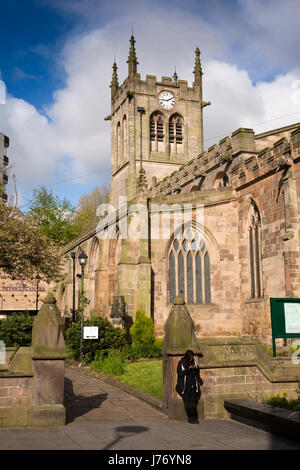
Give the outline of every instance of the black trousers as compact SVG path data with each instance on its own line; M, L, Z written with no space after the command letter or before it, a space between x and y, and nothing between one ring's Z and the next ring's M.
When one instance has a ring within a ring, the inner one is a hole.
M183 399L184 405L188 420L188 422L197 422L198 420L198 413L197 409L198 401L193 400L189 400Z

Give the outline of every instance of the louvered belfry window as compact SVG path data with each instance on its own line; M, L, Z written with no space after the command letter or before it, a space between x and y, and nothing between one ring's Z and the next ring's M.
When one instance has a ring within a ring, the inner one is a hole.
M183 153L183 117L178 114L174 114L176 115L171 116L169 122L169 134L170 150L171 154Z
M207 304L211 303L211 281L210 256L207 248L207 244L200 233L189 228L174 239L169 251L169 297L171 303L179 293L184 299L187 304Z
M160 112L156 112L151 115L150 120L150 132L151 152L165 152L165 120L164 115Z

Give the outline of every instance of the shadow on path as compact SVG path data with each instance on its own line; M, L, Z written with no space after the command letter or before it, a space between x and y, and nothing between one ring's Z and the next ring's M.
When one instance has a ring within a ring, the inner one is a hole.
M107 393L100 394L91 396L77 395L74 394L73 386L73 382L69 378L65 377L64 387L64 405L66 408L66 425L73 421L78 417L83 415L92 410L100 407L103 402L107 399L108 395Z
M102 450L108 450L117 443L123 439L128 437L132 437L134 435L144 432L148 431L149 429L148 427L132 425L133 426L122 426L115 428L115 439L110 443L105 446Z

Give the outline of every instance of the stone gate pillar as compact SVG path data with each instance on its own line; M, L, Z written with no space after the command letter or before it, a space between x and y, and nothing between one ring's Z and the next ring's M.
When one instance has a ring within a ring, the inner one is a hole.
M63 404L64 396L64 364L66 356L65 351L65 346L63 334L63 324L60 313L56 305L56 300L52 293L49 293L43 301L43 303L33 324L32 337L33 363L34 372L33 383L32 402L29 412L29 426L59 426L65 424L65 408Z
M199 350L198 344L194 330L194 324L189 312L182 297L179 294L174 301L172 308L165 324L165 333L163 347L163 411L167 414L169 418L179 420L187 420L182 398L177 393L175 389L177 381L177 366L178 362L183 356L187 349L193 350L196 360L202 355ZM204 418L202 399L200 399L198 410L199 420Z

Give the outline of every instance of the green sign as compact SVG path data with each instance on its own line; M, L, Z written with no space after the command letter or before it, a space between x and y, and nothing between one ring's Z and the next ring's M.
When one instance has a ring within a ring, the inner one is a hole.
M300 338L300 299L296 298L270 298L271 317L272 329L273 351L273 356L276 357L276 338Z

